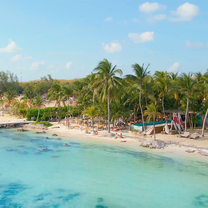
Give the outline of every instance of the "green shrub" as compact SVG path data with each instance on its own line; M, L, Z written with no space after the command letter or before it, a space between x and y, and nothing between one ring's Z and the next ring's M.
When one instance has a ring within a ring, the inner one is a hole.
M53 117L60 116L61 119L65 118L65 117L67 114L67 106L63 107L60 108L60 109L57 107L49 107L41 109L40 110L39 120L44 121L48 121L51 116ZM33 116L36 120L37 119L38 113L38 109L36 108L30 108L27 110L26 119L30 121ZM71 106L69 106L69 115L73 116L77 116L78 114L77 107Z
M43 124L48 127L52 126L53 124L50 123L45 121L45 122L42 121L40 122L37 121L31 124L35 125L38 124Z

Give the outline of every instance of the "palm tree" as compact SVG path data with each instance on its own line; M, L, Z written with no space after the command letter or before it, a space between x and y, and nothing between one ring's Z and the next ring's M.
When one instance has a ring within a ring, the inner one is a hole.
M202 133L203 138L204 136L204 134L206 122L208 114L208 98L207 94L208 90L208 72L206 72L203 76L203 78L201 78L200 82L203 90L200 89L200 93L204 92L203 93L203 97L202 95L203 102L202 109L205 111L206 108L206 112L203 120ZM197 75L196 77L198 77Z
M44 105L44 101L40 95L39 93L38 95L34 97L33 104L35 107L38 107L38 112L37 121L39 121L40 109L40 107Z
M102 101L106 100L106 96L107 97L108 109L108 133L110 133L110 108L111 96L113 92L113 90L119 90L119 88L122 84L121 83L121 79L115 75L117 74L122 75L122 70L120 69L116 69L116 65L114 66L106 59L102 60L104 61L99 62L98 66L93 70L96 72L97 72L96 75L97 80L95 84L97 87L97 89L101 91L101 99Z
M8 91L4 93L4 95L7 101L7 102L9 106L12 102L12 100L16 97L17 93L16 91L11 88L10 88L7 90Z
M94 105L87 108L87 109L83 111L83 114L85 114L89 116L90 118L91 116L92 121L92 125L93 131L94 133L94 117L98 115L98 112L95 106Z
M0 99L0 102L2 109L3 112L3 107L5 102L7 101L3 99Z
M207 108L204 119L203 120L202 133L202 137L204 137L204 133L205 129L206 121L208 114L208 106Z
M63 94L63 98L66 99L67 99L67 113L68 127L69 129L69 107L70 97L72 96L73 90L71 86L70 85L68 86L63 86L62 88Z
M162 98L162 106L163 112L165 119L166 122L167 120L165 112L164 103L165 96L169 91L170 93L170 77L168 73L166 72L160 71L156 71L154 75L155 77L155 84L157 88L158 88L160 92L159 94L159 98Z
M61 101L64 105L65 107L64 96L63 91L61 85L57 83L55 83L55 85L54 83L50 89L49 88L48 94L49 102L53 101L51 100L56 100L56 105L58 105L59 111L59 122L60 120L60 109Z
M157 106L153 103L151 103L151 104L147 106L147 110L145 110L144 115L147 115L148 116L147 119L149 122L152 118L153 120L154 134L154 140L156 140L155 125L155 120L156 116L159 116L160 114L157 110Z
M91 74L87 76L88 83L87 87L90 93L91 92L92 92L92 96L93 106L95 104L95 100L96 90L96 85L95 87L96 81L96 74L95 73L91 73Z
M23 92L24 96L25 97L20 98L26 100L29 102L29 104L31 108L33 101L34 96L35 98L34 87L34 86L28 84L25 88Z
M190 97L193 93L194 91L195 93L196 89L195 87L197 82L196 81L192 76L193 76L193 74L189 72L188 74L184 73L179 77L178 82L178 83L181 93L185 95L187 99L186 111L185 118L185 133L187 130L187 121L189 106L189 101Z
M139 88L140 92L139 97L139 104L142 117L143 127L145 131L145 129L144 118L142 106L141 101L142 92L142 88L144 80L146 77L150 72L149 70L148 72L148 68L150 64L145 68L144 67L144 63L141 67L140 65L136 63L137 64L133 64L132 67L135 74L136 75L126 75L127 78L136 82L139 84Z

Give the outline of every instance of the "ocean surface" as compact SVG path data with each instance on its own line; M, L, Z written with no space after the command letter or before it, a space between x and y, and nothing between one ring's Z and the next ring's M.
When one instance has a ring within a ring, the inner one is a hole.
M208 207L208 162L204 161L189 160L188 158L165 155L154 154L154 151L148 151L138 147L137 151L127 147L105 143L93 142L89 142L73 139L68 140L57 137L44 134L36 134L33 132L17 132L14 130L5 129L0 131L0 207L13 208L21 207L31 208L36 207L45 208L49 207L104 208L136 208L140 207L163 208L185 208ZM50 151L40 151L44 148L48 148ZM47 135L49 139L44 139ZM68 146L63 145L68 142Z

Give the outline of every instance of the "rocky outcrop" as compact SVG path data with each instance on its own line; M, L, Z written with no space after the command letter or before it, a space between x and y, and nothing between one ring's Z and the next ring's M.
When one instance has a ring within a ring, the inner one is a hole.
M187 149L186 151L185 149L185 152L189 153L193 153L197 150L190 149Z
M23 126L25 127L23 128L35 129L48 130L48 127L43 124L28 124Z
M36 134L45 134L47 132L44 131L40 131L42 132L36 132Z
M203 156L208 156L208 153L203 151L201 151L197 152Z
M160 140L154 141L146 141L148 140L144 141L139 145L146 148L155 149L164 149L165 145L165 142L163 141L158 141Z

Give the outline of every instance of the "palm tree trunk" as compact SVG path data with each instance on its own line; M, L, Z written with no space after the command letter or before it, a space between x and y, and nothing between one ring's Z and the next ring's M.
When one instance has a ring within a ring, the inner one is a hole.
M92 123L93 133L94 131L94 117L92 117Z
M108 133L110 133L110 93L108 88Z
M203 122L202 133L202 137L204 137L204 133L205 129L206 121L208 114L208 109L207 109Z
M60 102L58 108L59 108L58 113L59 117L58 121L60 122Z
M189 97L187 97L187 105L185 119L185 133L187 130L187 119L188 115L189 103Z
M140 89L139 102L140 109L142 117L143 127L144 132L145 130L145 126L143 112L141 102L141 86L140 84Z
M165 119L166 123L167 121L167 120L164 107L164 96L163 94L162 101L162 106Z
M156 138L155 127L155 116L153 116L153 122L154 134L154 139L156 142Z
M40 108L38 108L38 112L37 121L39 121Z
M68 124L67 125L69 130L69 111L68 113L69 109L69 99L68 97L67 108L67 120Z
M134 107L134 122L135 124L135 116L136 112L135 111L136 111Z

